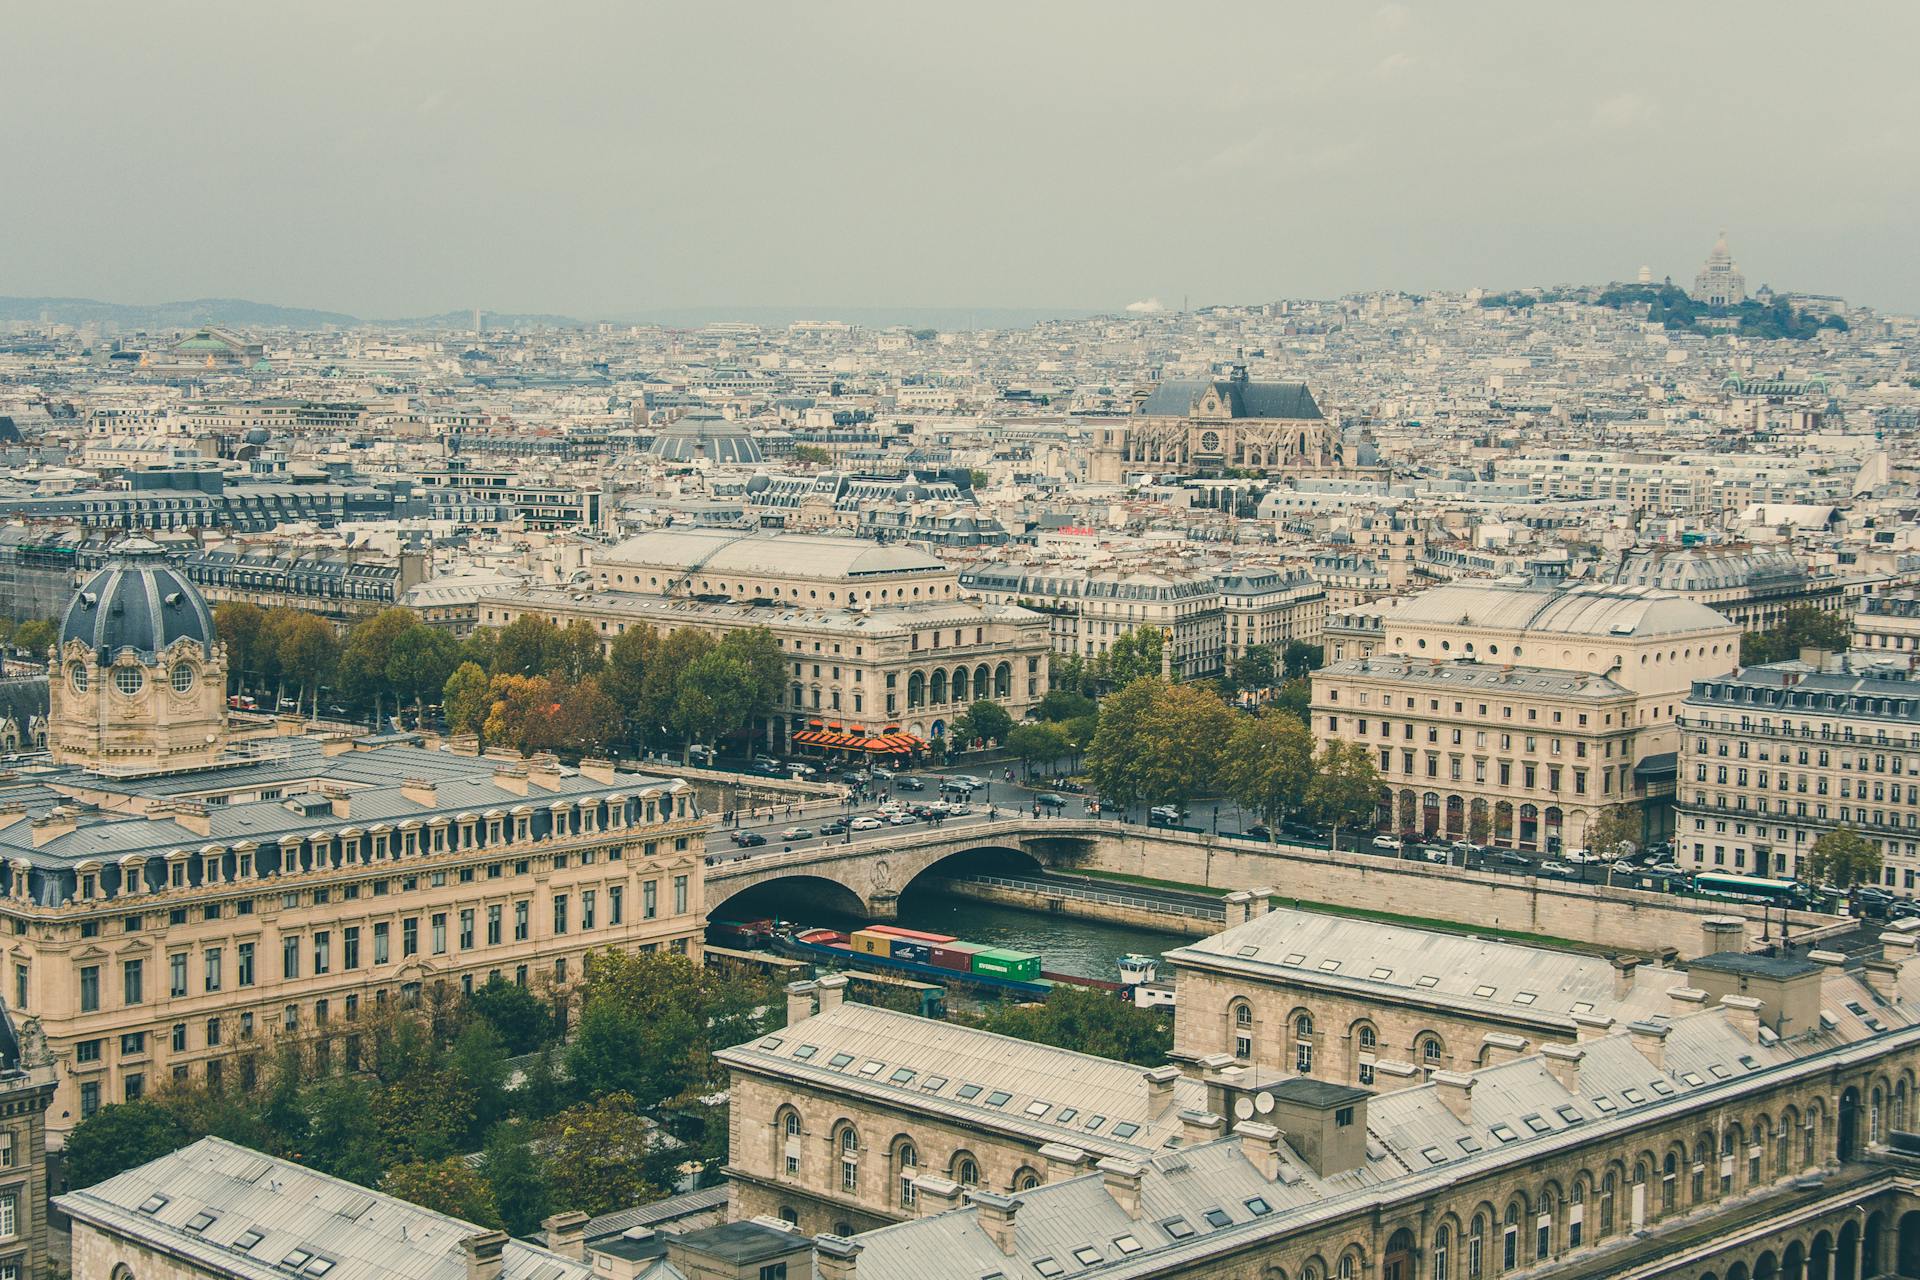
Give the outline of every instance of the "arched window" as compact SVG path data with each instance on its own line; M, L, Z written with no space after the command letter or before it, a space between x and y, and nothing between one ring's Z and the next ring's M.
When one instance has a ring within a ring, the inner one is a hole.
M1553 1238L1552 1234L1555 1199L1553 1191L1543 1191L1535 1212L1535 1262L1543 1261L1553 1256Z
M1661 1209L1663 1213L1671 1213L1676 1209L1678 1160L1675 1154L1670 1151L1664 1158L1662 1167L1661 1190ZM1700 1167L1696 1158L1696 1170Z
M1371 1026L1363 1025L1358 1030L1358 1042L1359 1048L1365 1051L1371 1051L1377 1048L1377 1034Z
M840 1175L841 1189L848 1192L858 1192L858 1175L860 1144L857 1130L850 1124L844 1124L838 1131L836 1145L840 1155Z
M1514 1270L1519 1264L1519 1250L1520 1206L1518 1201L1510 1204L1503 1217L1502 1246L1502 1270Z
M1477 1213L1472 1220L1467 1245L1467 1270L1468 1280L1478 1280L1483 1274L1485 1239L1487 1227L1485 1215Z
M1314 1032L1313 1019L1309 1013L1301 1013L1296 1017L1295 1024L1297 1036L1304 1039L1311 1038Z
M1355 1256L1350 1252L1340 1258L1337 1273L1339 1280L1354 1280L1356 1272Z
M1229 1038L1233 1055L1243 1061L1252 1059L1253 1046L1253 1012L1250 1002L1244 999L1237 999L1231 1004L1229 1012Z
M781 1204L777 1211L779 1218L790 1225L797 1225L798 1218L796 1208L788 1204Z
M1311 1013L1301 1012L1294 1019L1296 1039L1296 1071L1300 1074L1309 1074L1313 1071L1314 1048L1313 1043L1314 1025Z
M1447 1225L1441 1225L1435 1233L1432 1254L1432 1280L1450 1280L1450 1262L1451 1230Z
M1792 1172L1793 1131L1799 1123L1797 1114L1789 1108L1781 1117L1774 1133L1775 1159L1775 1179L1787 1178Z
M1423 1066L1429 1069L1437 1069L1443 1062L1444 1051L1442 1043L1437 1035L1427 1034L1419 1039L1419 1055Z
M1566 1238L1567 1250L1577 1250L1582 1246L1584 1238L1587 1191L1586 1174L1582 1173L1575 1181L1568 1195Z
M1884 1097L1882 1088L1876 1084L1870 1095L1868 1125L1868 1142L1877 1143L1881 1137L1880 1129Z
M1031 1168L1022 1167L1016 1174L1013 1180L1012 1187L1013 1191L1024 1191L1031 1190L1039 1186L1041 1182L1039 1174Z
M952 1180L964 1187L978 1187L980 1180L979 1167L976 1160L969 1155L963 1153L955 1157L952 1167Z
M916 1202L915 1189L913 1179L917 1171L917 1151L911 1142L901 1142L896 1150L895 1159L899 1205L903 1209L912 1209Z
M778 1127L782 1143L782 1165L787 1176L799 1176L801 1164L802 1134L801 1120L797 1111L786 1107L779 1118Z
M1601 1185L1599 1201L1599 1235L1603 1238L1612 1234L1614 1229L1615 1199L1617 1180L1615 1172L1610 1170L1604 1174Z

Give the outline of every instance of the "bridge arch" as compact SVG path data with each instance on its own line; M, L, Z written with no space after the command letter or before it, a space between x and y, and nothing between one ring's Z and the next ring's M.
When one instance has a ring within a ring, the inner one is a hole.
M796 870L791 874L750 883L709 904L707 917L710 921L759 919L770 917L785 919L804 918L805 908L809 906L839 916L862 916L868 913L868 903L854 888L827 876Z

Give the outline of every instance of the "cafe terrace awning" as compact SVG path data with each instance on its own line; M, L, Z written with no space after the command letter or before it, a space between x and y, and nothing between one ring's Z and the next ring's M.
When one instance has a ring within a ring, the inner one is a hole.
M793 734L794 743L837 749L886 754L907 754L925 745L922 740L914 735L903 733L890 733L875 735L816 729L810 729Z

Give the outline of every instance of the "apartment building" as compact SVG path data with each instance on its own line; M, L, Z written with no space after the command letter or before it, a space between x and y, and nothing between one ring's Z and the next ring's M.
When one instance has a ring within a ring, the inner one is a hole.
M1614 585L1641 586L1670 592L1713 609L1746 631L1764 631L1780 623L1789 609L1801 606L1837 611L1848 606L1847 581L1838 577L1816 578L1793 552L1738 545L1707 547L1646 547L1632 549L1600 569L1594 580Z
M496 977L562 991L580 976L588 952L608 946L697 952L704 919L702 868L707 823L682 779L617 774L608 763L482 758L419 748L408 739L228 739L222 707L226 658L204 601L152 545L134 546L80 590L63 624L50 714L55 765L0 778L0 912L8 1005L45 1041L59 1072L49 1128L60 1133L103 1104L133 1098L167 1080L245 1078L276 1037L297 1036L319 1060L356 1064L364 1047L357 1021L390 1000L412 1001L437 984L468 989Z
M1884 595L1866 597L1853 620L1852 647L1864 657L1877 663L1892 661L1903 663L1911 669L1920 666L1920 592L1904 590Z
M1802 659L1746 668L1694 683L1682 709L1675 847L1683 866L1775 878L1802 875L1804 859L1822 833L1849 826L1879 845L1883 856L1882 884L1891 890L1911 897L1920 878L1920 688L1904 665L1870 663L1877 650L1842 657L1810 651Z

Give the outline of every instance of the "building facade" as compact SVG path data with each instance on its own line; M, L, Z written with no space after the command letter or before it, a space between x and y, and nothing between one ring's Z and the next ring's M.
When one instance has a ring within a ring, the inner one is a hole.
M494 977L563 990L580 975L588 952L609 946L697 952L703 925L703 861L706 825L684 780L619 774L607 763L485 758L420 748L407 739L229 738L223 718L224 654L203 599L153 550L134 549L83 587L63 627L51 718L55 765L0 778L0 914L8 923L1 957L15 1014L47 1043L59 1076L50 1128L60 1134L104 1103L134 1098L165 1080L245 1078L277 1037L298 1038L319 1060L356 1064L363 1047L357 1020L390 1000L410 1002L440 983L469 989Z
M1327 417L1305 383L1251 382L1242 366L1224 380L1155 382L1137 397L1131 417L1095 424L1088 477L1096 483L1119 483L1128 473L1207 474L1233 469L1268 474L1317 475L1372 474L1378 470L1371 443L1343 431Z
M1846 826L1880 846L1883 886L1911 897L1920 878L1920 689L1905 666L1809 652L1808 659L1746 668L1695 682L1683 705L1675 841L1681 864L1698 870L1786 878L1802 875L1804 860L1821 835Z

